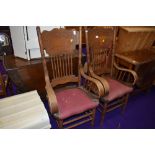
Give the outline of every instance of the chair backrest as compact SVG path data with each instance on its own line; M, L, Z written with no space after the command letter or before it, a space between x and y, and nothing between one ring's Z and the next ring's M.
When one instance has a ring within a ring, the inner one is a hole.
M94 73L98 75L103 75L101 74L109 73L111 72L113 52L113 48L115 31L115 27L107 26L103 26L105 27L95 27L92 29L86 30L86 35L87 53L87 57L88 63L90 63L93 68Z
M75 75L74 76L73 67L73 57L76 55L78 57L79 61L79 66L81 63L81 45L80 47L81 42L79 34L79 31L73 30L67 30L62 28L58 29L54 29L50 31L43 31L42 34L39 27L37 27L37 29L39 40L41 53L43 61L43 65L45 74L45 81L47 77L48 79L49 77L48 73L49 74L47 67L47 58L45 58L45 53L47 53L51 62L51 66L50 66L52 71L50 73L53 75L50 75L51 79L52 79L51 82L52 86L54 87L60 84L64 84L70 82L79 82L79 77ZM77 43L80 46L79 51L75 51Z

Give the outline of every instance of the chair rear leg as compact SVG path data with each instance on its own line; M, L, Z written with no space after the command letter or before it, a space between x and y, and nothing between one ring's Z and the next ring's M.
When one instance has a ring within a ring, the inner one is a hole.
M92 117L91 126L94 127L95 121L96 108L92 110Z

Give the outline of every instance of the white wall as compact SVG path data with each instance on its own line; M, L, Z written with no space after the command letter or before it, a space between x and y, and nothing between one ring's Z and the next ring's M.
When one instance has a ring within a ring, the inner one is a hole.
M29 48L30 52L30 55L31 59L35 58L39 58L41 57L40 50L39 46L37 33L36 31L36 27L34 26L28 26L27 29L29 37L29 39L26 44L28 50ZM54 28L58 28L61 26L41 26L40 29L41 27L41 31L46 30L52 30Z
M14 51L14 55L18 57L22 57L21 58L27 59L27 53L26 53L27 51L25 41L24 31L24 27L22 26L10 26L10 30L12 41Z

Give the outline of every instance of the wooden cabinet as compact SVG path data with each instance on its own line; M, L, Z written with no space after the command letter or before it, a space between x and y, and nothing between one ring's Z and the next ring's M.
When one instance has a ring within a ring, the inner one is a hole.
M136 83L139 88L146 88L151 86L155 78L155 52L145 50L141 51L143 50L139 51L136 51L128 53L119 54L115 54L116 59L118 63L124 67L131 69L137 72L138 76L138 80L137 83Z
M122 53L136 51L138 50L149 49L153 48L155 40L155 27L119 27L117 43L116 48L116 52L118 53Z
M137 72L138 76L137 86L140 88L146 88L151 86L155 78L155 51L154 47L155 35L155 28L153 27L121 27L119 31L119 33L117 43L116 52L115 56L118 63L123 66L127 68L135 70Z

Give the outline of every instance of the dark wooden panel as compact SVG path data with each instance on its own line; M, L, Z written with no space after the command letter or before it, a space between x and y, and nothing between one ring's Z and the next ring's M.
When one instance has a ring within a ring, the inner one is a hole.
M123 27L121 28L120 26L119 30L117 44L116 48L116 52L119 53L131 52L137 50L147 49L151 49L155 40L155 28L153 27Z
M14 57L15 56L6 56L4 60L4 65L5 69L7 72L11 81L16 85L17 89L17 93L21 93L33 90L37 90L40 95L44 98L46 94L45 91L45 82L44 77L43 66L41 60L42 59L38 59L29 61ZM78 74L78 59L76 55L73 58L73 71L77 76ZM51 66L49 59L47 65L48 67L50 72L52 72L51 67ZM84 56L82 60L83 62L85 61L85 57Z
M144 27L136 26L132 27L126 26L128 27L120 27L118 33L118 38L116 46L116 56L118 55L119 58L118 61L119 64L128 68L133 69L137 72L138 76L137 86L141 88L145 88L150 86L155 78L155 50L154 46L155 38L155 27L151 27L143 26Z

